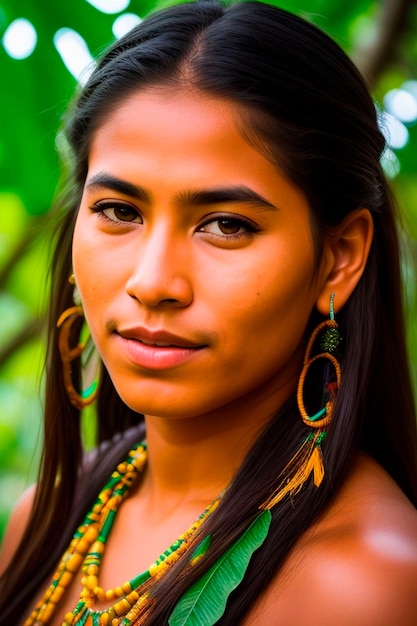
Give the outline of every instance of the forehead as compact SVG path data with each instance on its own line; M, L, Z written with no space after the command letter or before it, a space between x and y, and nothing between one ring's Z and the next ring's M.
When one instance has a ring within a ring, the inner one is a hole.
M223 99L211 97L196 91L168 88L157 86L132 93L110 110L94 133L92 144L93 148L97 138L102 141L103 135L111 136L114 141L116 134L122 136L132 136L132 133L141 133L143 140L149 140L153 142L163 139L167 142L171 140L178 141L180 136L192 142L193 138L201 142L205 136L214 142L219 135L237 136L241 139L238 128L241 124L239 108L236 104Z
M264 152L246 138L245 127L248 117L246 110L227 100L213 97L197 92L158 87L139 91L130 95L108 114L94 135L89 156L89 176L103 170L125 179L135 180L137 176L151 175L165 181L172 179L179 185L191 187L205 186L211 181L215 184L244 184L255 188L261 184L266 189L277 185L283 188L282 181L285 180L285 187L301 194L285 177L275 164L265 156Z

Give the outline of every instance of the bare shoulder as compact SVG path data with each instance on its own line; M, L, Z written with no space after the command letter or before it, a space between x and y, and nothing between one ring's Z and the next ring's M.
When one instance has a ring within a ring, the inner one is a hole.
M18 501L16 506L10 518L1 548L0 553L0 576L6 568L18 546L26 528L32 508L36 491L36 486L32 484L22 495Z
M281 623L291 626L307 623L311 626L352 626L417 626L417 511L394 482L374 461L363 456L359 458L349 479L323 518L298 542L283 569L259 601L245 622L246 626L270 626Z

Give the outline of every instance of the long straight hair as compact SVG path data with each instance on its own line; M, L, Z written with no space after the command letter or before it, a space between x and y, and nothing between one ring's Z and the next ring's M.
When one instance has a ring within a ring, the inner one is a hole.
M56 318L73 302L70 284L72 234L88 165L88 152L95 132L113 109L132 93L151 86L192 90L236 103L241 133L271 160L306 194L311 210L311 224L318 260L324 233L351 212L366 206L373 215L375 234L367 265L357 288L338 315L344 345L341 360L343 379L338 395L333 422L323 447L326 477L320 488L306 488L292 501L283 501L273 511L273 520L267 542L254 554L242 584L231 596L220 625L236 626L274 577L297 539L321 515L348 473L355 448L359 447L375 457L416 505L417 441L415 414L406 349L396 211L379 163L386 144L378 127L376 109L361 76L342 50L326 35L311 24L287 12L259 2L244 2L224 8L216 2L205 1L175 6L153 14L116 43L103 56L70 111L64 132L72 162L67 193L59 203L56 251L53 264L46 394L44 450L35 504L25 536L3 581L0 624L24 616L37 588L50 576L70 537L118 458L122 457L139 431L142 417L125 406L105 373L98 402L98 444L125 430L128 434L98 453L86 487L83 480L83 457L79 414L66 400L57 348ZM220 504L201 531L213 535L210 551L191 571L181 559L152 590L156 600L146 618L146 624L163 625L182 593L218 558L251 520L275 487L275 481L308 433L297 412L295 398L289 398L254 444ZM311 328L318 320L317 313L311 312Z

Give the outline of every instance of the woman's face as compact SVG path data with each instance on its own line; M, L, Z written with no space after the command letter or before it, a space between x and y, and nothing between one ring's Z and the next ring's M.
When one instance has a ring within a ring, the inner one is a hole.
M242 412L252 407L272 413L294 391L304 349L303 340L306 324L324 280L323 265L316 273L308 204L302 192L287 180L262 154L246 142L236 128L238 108L229 102L187 92L151 89L134 94L108 116L93 138L89 160L88 174L77 220L73 246L74 271L91 333L117 390L125 403L138 412L159 416L182 417L198 416L222 408Z

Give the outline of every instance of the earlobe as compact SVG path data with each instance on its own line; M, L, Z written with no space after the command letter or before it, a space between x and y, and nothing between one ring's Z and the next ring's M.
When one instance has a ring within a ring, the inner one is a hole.
M331 292L335 292L335 307L336 311L343 307L358 283L365 269L372 242L374 231L373 220L369 209L361 209L349 214L327 239L327 245L330 249L332 261L330 267L327 266L322 289L316 302L317 309L324 316L328 315Z

